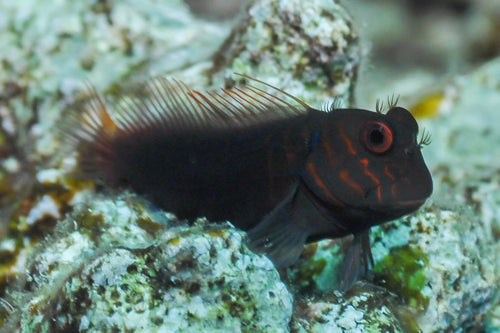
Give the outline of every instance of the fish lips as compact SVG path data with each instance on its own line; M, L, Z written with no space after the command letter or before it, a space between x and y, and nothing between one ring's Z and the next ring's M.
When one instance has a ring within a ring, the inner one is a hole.
M393 202L390 209L397 212L402 212L399 214L404 215L415 211L418 209L426 202L427 198L423 198L425 199L406 200L402 201L397 201Z
M367 202L367 208L374 212L391 213L391 212L398 216L404 215L415 211L424 204L433 191L426 191L421 195L413 197L411 196L406 197L398 196L385 200L382 196L382 200L379 200L378 194L382 189L393 186L394 184L381 184L376 186L367 192L366 198ZM387 191L382 192L387 194Z

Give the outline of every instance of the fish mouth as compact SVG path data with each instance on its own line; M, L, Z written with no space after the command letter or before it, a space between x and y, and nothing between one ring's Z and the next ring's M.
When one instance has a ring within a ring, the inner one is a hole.
M404 208L409 207L419 207L425 203L426 199L426 198L424 199L419 199L400 201L396 202L396 206Z
M379 184L368 190L366 194L366 198L370 204L369 205L372 210L376 211L393 210L410 212L416 210L426 202L431 193L421 193L417 195L398 195L400 196L394 194L380 198L380 194L381 188L386 195L390 187L391 191L393 186L397 185L397 183L382 183L384 184Z
M369 206L374 211L405 211L410 212L416 210L425 203L428 197L412 198L411 199L395 200L389 203L380 203L375 197L376 190L382 185L379 185L370 191L367 197L373 200Z
M408 214L410 214L416 211L425 203L426 199L413 199L411 200L396 201L390 204L382 206L378 205L370 205L369 210L376 216L380 215L384 217L385 220L392 220Z

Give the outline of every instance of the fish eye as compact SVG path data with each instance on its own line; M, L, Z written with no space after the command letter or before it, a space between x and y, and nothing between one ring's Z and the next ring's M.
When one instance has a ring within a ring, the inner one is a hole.
M373 153L380 154L387 152L392 146L393 142L393 133L390 127L384 123L379 121L373 121L366 124L362 131L361 136L362 142L369 151Z

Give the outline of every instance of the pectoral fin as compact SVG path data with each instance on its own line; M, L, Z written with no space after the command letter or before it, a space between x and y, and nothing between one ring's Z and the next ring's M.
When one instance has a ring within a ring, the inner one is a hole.
M303 246L308 236L308 232L296 219L294 212L294 201L297 195L298 183L292 187L292 188L287 196L268 214L263 219L255 228L249 230L248 235L250 239L249 247L256 252L264 252L274 263L278 267L285 267L294 263L303 251Z
M353 283L359 278L365 276L374 265L370 244L369 236L370 234L370 228L358 234L354 234L354 238L347 251L344 257L344 261L342 271L342 280L340 288L341 290L345 291L350 288Z

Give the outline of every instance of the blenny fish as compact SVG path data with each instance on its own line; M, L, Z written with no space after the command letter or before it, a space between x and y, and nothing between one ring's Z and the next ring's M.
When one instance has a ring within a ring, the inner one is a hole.
M212 221L230 221L237 227L248 232L250 248L267 254L277 266L287 266L295 262L302 252L304 243L326 238L337 238L353 234L354 239L345 259L343 285L348 288L362 269L373 265L369 242L369 227L395 219L418 209L432 193L432 179L421 153L421 147L429 141L427 136L417 140L418 124L409 111L392 103L387 112L348 108L315 109L287 92L257 79L241 75L254 83L232 88L199 92L174 79L154 78L110 105L93 90L67 123L64 130L78 154L79 169L84 176L103 181L111 187L127 187L146 197L159 207L175 214L182 219L205 217Z

